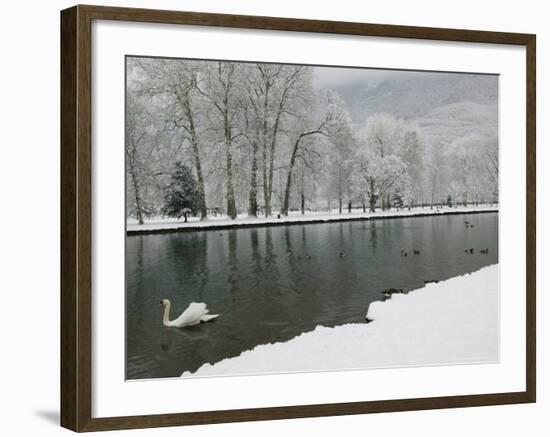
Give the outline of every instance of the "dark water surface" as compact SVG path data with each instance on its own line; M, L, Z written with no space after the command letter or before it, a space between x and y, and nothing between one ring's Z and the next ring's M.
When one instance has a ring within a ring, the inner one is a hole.
M194 371L206 362L214 363L261 344L288 340L319 325L333 326L351 322L363 323L368 304L381 298L381 290L392 287L410 289L422 287L424 280L442 280L467 273L498 262L498 213L472 214L251 228L127 236L127 352L127 379L180 376L183 371ZM162 309L158 303L163 297L172 300L172 319L177 317L191 301L207 303L212 313L222 314L216 321L184 329L162 327ZM464 248L475 247L474 254L465 253ZM472 222L475 228L465 228L465 220ZM489 248L489 254L480 254L480 248ZM400 250L408 251L408 257L401 257ZM420 255L413 255L413 248L421 251Z

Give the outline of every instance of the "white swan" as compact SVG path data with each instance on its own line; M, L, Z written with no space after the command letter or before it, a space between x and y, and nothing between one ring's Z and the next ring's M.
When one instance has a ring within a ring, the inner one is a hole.
M179 317L172 321L169 319L170 315L171 303L169 299L162 299L159 305L164 306L163 323L164 327L175 327L179 328L183 327L196 325L202 322L207 322L217 318L220 314L208 314L209 312L205 303L200 303L192 302L187 308Z

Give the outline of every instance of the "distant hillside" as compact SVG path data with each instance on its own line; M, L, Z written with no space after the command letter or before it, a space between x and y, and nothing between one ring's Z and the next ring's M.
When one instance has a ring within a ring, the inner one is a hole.
M494 137L498 136L498 108L496 104L483 104L468 102L461 102L435 108L416 120L421 132L423 138L426 142L434 144L442 142L451 142L453 139L470 135L476 135Z
M359 128L364 124L367 117L376 113L389 113L401 118L411 120L421 118L425 116L436 108L447 106L462 102L469 102L495 109L498 100L498 80L496 76L465 74L431 73L398 73L378 83L356 81L352 83L333 87L345 101L351 114L354 125ZM469 118L463 112L473 109L472 116L487 114L477 106L455 108L459 113L453 113L451 106L448 115Z

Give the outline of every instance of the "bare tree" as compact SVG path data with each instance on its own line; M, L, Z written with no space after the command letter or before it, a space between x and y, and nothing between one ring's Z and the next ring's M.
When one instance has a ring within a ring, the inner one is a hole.
M428 168L428 183L430 195L430 209L433 209L434 203L442 203L443 175L445 171L445 163L443 159L442 144L435 144L431 154L428 158L429 159Z
M498 138L490 138L486 143L484 156L485 158L484 162L485 172L486 172L489 189L491 192L492 197L492 201L498 201L499 191L499 167L498 144Z
M391 114L375 114L367 119L363 135L372 151L382 158L386 155L395 153L400 144L403 133L403 127L402 122L392 115Z
M201 113L201 97L199 93L198 82L202 65L197 62L190 62L183 63L177 60L159 59L135 59L136 65L144 77L140 81L139 92L152 98L157 97L163 99L164 106L162 112L167 122L183 131L183 143L187 141L191 146L193 162L197 177L199 196L199 207L201 219L207 219L207 212L204 174L201 161L201 151L200 134L198 130L198 119Z
M365 128L363 134L371 153L381 158L398 153L403 141L404 129L403 122L392 115L388 114L375 114L367 119ZM381 209L391 208L391 194L388 190L387 192L378 193L381 201Z
M129 214L135 216L139 224L143 224L145 215L151 215L156 209L155 200L156 196L150 191L158 189L157 177L165 174L162 167L162 159L160 159L160 143L165 139L165 131L161 122L147 109L142 100L135 94L135 90L131 88L128 91L126 106L125 140L126 170L128 181L127 209Z
M401 188L406 191L409 198L408 206L413 208L417 202L424 206L423 182L424 176L424 163L422 145L419 138L419 135L416 129L407 129L404 133L403 138L397 151L397 154L407 166L408 179L407 177L408 186L402 186Z
M329 91L325 91L315 100L308 102L307 106L302 107L302 113L298 116L295 129L295 136L290 149L290 156L289 163L287 167L287 173L282 210L283 215L288 215L290 194L290 191L295 163L297 158L306 159L306 155L311 155L314 151L311 146L315 144L307 141L307 140L316 136L328 137L337 142L345 137L350 142L354 140L351 131L351 124L349 115L345 109L343 101L335 92Z
M281 212L285 215L288 215L290 191L292 180L293 171L299 151L303 148L304 141L308 136L319 135L327 136L326 125L329 119L325 119L314 129L302 132L298 135L294 142L291 153L290 160L288 167L283 204Z
M377 199L382 196L395 186L406 173L406 166L401 159L394 155L387 155L383 157L378 156L369 151L365 151L358 161L358 170L364 183L364 187L369 199L369 210L374 213Z
M247 109L247 128L249 141L252 147L250 176L249 203L248 212L250 216L257 216L258 204L257 196L258 190L258 174L259 152L260 146L262 153L262 161L264 196L268 208L270 209L270 195L267 195L267 190L271 192L271 188L267 189L268 174L271 174L271 185L272 183L272 173L268 169L268 150L270 155L269 163L273 164L271 158L274 154L274 149L281 122L282 111L278 111L274 104L277 97L278 85L281 80L285 67L281 65L263 64L255 64L253 68L249 68L249 73L247 77L247 100L245 105ZM271 138L273 150L268 147ZM273 119L272 115L276 110L278 112Z
M140 124L138 120L138 109L136 103L132 98L128 100L126 114L126 132L125 136L126 140L126 153L127 173L129 174L134 194L134 207L136 218L141 226L144 222L143 217L144 213L139 170L140 165L139 154L139 147L146 134L144 129L139 130Z
M225 182L227 206L227 213L230 218L235 219L237 215L236 201L233 180L233 144L236 138L241 135L238 128L238 114L239 106L237 98L238 81L241 77L241 72L238 64L231 62L218 62L207 69L207 83L205 88L199 88L202 95L205 96L215 109L221 121L219 129L222 133L225 162Z

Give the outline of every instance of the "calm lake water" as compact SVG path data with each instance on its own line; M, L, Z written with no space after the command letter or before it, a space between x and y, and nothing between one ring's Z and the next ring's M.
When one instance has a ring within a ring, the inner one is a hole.
M194 371L207 362L213 363L264 343L286 341L319 325L334 326L352 322L365 323L364 317L370 302L381 299L381 290L392 287L410 289L422 287L424 280L442 280L467 273L498 262L498 213L456 215L234 229L131 236L127 236L127 352L126 376L130 379L180 376L183 371ZM172 300L172 319L176 317L193 301L207 303L211 313L222 314L216 321L185 329L163 328L161 298ZM475 247L474 254L465 253L464 248ZM475 228L465 228L465 220L472 222ZM480 248L490 248L487 255L479 253ZM400 250L408 251L408 257L401 257ZM413 248L421 251L420 255L413 255Z

